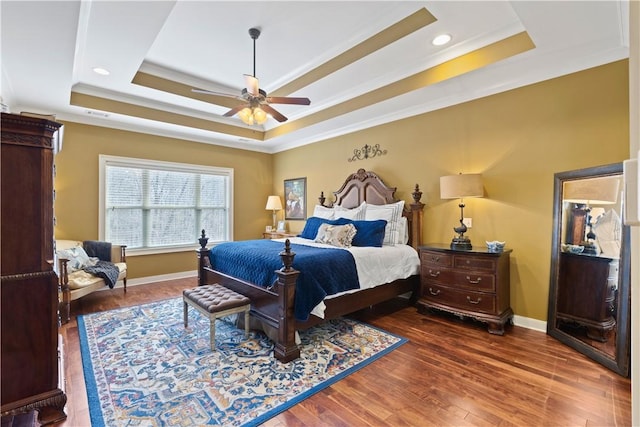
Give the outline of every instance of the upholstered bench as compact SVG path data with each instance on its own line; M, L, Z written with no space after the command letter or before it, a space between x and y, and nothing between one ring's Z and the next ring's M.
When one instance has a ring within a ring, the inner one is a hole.
M220 285L213 284L211 285L205 285L183 291L184 315L184 326L188 328L188 306L190 305L210 319L210 341L212 351L215 351L215 319L241 312L245 312L245 338L248 338L249 329L250 299Z

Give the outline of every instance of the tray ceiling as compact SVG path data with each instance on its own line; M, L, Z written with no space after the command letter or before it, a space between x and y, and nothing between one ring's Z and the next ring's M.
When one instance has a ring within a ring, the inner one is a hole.
M264 152L276 152L545 80L628 57L628 3L619 1L340 1L237 2L203 1L1 1L2 96L13 112L27 111L56 114L58 119L156 134ZM246 126L238 118L221 116L240 101L233 98L192 93L192 87L239 95L244 85L243 74L253 74L253 43L247 31L253 26L263 31L256 43L256 76L269 95L309 97L312 105L273 105L290 119L282 124L271 118L262 126ZM442 32L452 35L451 43L435 47L430 41ZM111 71L107 77L93 72L96 66Z

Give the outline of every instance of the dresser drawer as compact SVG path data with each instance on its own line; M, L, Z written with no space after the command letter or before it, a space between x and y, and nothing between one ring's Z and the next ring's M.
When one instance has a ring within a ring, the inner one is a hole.
M485 273L458 271L444 268L434 267L424 264L421 268L421 277L422 283L430 283L441 284L449 287L487 292L495 292L496 288L496 279L494 274Z
M481 312L491 314L496 314L496 308L497 304L495 295L463 290L459 290L440 286L435 284L428 284L422 287L422 298L433 303L440 304L450 307L476 312Z
M465 255L455 255L453 258L453 267L456 268L472 270L481 270L494 272L496 269L496 259L487 257L477 257Z
M420 252L421 264L424 265L426 264L434 266L451 267L452 265L453 256L448 254L432 251L424 251L424 250Z

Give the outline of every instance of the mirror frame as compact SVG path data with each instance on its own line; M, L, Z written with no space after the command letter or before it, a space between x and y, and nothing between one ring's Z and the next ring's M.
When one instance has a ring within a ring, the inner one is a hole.
M630 227L622 224L621 251L619 263L618 290L618 311L616 319L618 326L616 334L616 353L615 358L595 348L563 331L556 326L558 281L562 234L563 182L580 179L619 175L622 179L623 169L623 163L613 164L557 173L554 176L553 228L552 232L551 263L547 327L547 334L621 375L627 377L629 376L630 353Z

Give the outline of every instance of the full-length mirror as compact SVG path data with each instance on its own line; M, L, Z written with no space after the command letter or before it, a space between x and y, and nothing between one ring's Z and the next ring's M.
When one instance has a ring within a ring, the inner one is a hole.
M551 273L547 330L548 334L622 375L629 376L630 328L630 273L629 228L622 224L622 163L615 164L559 173L555 174L554 193L554 224L551 257Z

